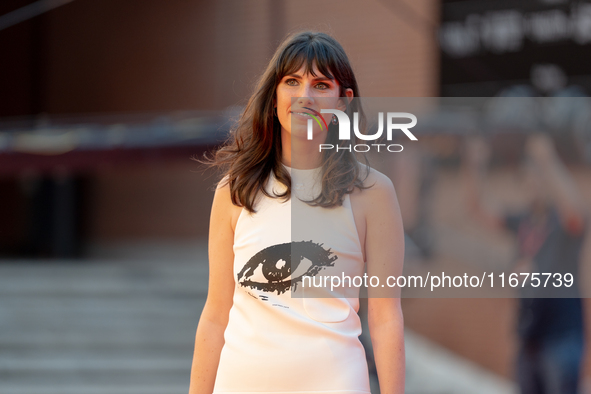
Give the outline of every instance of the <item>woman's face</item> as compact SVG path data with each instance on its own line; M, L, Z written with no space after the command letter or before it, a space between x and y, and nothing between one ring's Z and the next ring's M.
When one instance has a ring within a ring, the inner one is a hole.
M319 72L314 62L313 69L316 76L309 73L304 73L304 66L294 73L283 77L276 88L276 102L277 114L282 130L282 138L298 138L307 139L307 130L308 120L312 119L313 131L313 142L322 143L326 138L327 129L325 125L331 124L332 114L320 114L320 109L345 109L345 105L340 99L340 86L336 80L328 78ZM345 93L347 97L353 97L353 90L347 88Z

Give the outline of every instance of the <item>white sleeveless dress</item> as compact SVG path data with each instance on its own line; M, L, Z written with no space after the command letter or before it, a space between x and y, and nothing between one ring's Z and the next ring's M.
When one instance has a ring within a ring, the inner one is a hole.
M368 371L364 349L358 337L362 331L358 315L359 299L347 292L347 298L301 298L309 289L302 287L301 276L306 275L364 275L364 261L348 193L342 206L329 209L310 206L299 199L309 199L320 191L319 169L299 170L285 166L292 176L292 198L288 201L260 196L255 206L257 212L251 215L243 208L236 225L234 240L234 272L236 285L215 382L214 393L231 393L366 394L370 393ZM286 189L271 174L266 190L282 192Z

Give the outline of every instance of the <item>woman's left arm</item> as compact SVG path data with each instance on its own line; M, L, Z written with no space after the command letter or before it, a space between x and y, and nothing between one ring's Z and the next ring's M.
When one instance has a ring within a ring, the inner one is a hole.
M366 214L366 229L365 247L368 277L379 276L380 284L376 289L368 288L368 321L380 387L381 394L403 394L405 385L405 369L404 324L400 300L400 293L398 288L389 288L386 283L388 276L398 276L402 274L404 255L404 234L400 210L394 187L390 179L380 173L374 172L375 185L371 188L363 191L367 193L364 202ZM381 284L386 285L382 289Z

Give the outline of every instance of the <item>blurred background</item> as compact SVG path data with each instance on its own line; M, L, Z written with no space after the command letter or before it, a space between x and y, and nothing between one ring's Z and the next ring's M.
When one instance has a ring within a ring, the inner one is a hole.
M520 170L532 132L543 132L584 209L591 209L591 136L589 102L584 99L591 91L591 2L558 0L408 0L326 1L64 0L2 0L0 8L0 393L182 393L188 390L194 335L207 290L207 233L216 175L193 160L222 141L280 41L290 32L307 29L329 32L346 48L364 97L525 97L514 106L497 105L498 129L467 128L457 113L442 114L449 124L422 132L419 145L395 156L375 158L376 166L395 182L405 225L408 267L464 267L474 263L510 266L516 259L519 242L510 232L485 227L465 209L466 167L474 163L486 167L485 192L510 209L524 206L528 192ZM518 393L519 303L515 298L412 299L403 299L406 329L408 393ZM549 112L538 108L536 97L579 99L556 102L557 115L541 125L533 120ZM580 392L590 392L591 365L587 351L583 357ZM591 260L588 240L581 247L580 265ZM487 152L480 151L469 140L476 136L485 142Z

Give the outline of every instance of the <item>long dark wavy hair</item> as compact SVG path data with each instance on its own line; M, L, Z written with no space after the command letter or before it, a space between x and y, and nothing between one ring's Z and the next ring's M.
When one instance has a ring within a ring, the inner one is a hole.
M290 35L279 46L257 84L255 90L226 141L214 152L213 157L206 157L205 161L198 161L222 168L222 182L229 183L232 201L235 205L244 207L250 212L255 212L255 202L259 192L269 197L288 200L291 196L291 180L289 172L282 166L281 126L273 108L276 98L276 89L283 77L295 72L305 65L305 72L314 75L313 62L324 76L335 79L340 87L340 97L345 97L345 90L351 88L355 98L359 97L359 88L350 63L342 46L332 37L324 33L307 31ZM362 183L369 173L369 165L365 158L365 177L361 180L361 167L354 153L344 149L323 151L322 163L322 192L314 199L306 202L311 205L328 208L342 205L345 194L353 192L355 188L364 189L369 188ZM365 130L366 118L358 99L354 99L347 106L346 112L351 120L355 111L359 114L359 130ZM349 147L354 141L338 141L338 126L331 123L328 130L326 143L335 146ZM272 171L279 182L286 186L286 192L271 195L264 187Z

